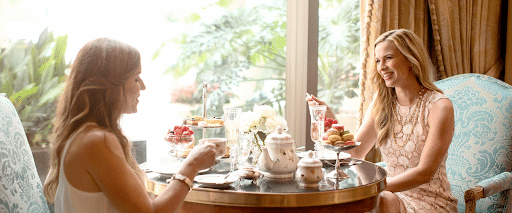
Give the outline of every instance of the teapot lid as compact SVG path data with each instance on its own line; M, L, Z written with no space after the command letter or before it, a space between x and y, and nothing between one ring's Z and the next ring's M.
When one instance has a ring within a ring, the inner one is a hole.
M314 157L315 153L313 151L309 150L306 157L303 158L299 161L298 166L307 167L322 167L323 164L322 163L320 160Z
M277 131L270 134L266 137L265 143L293 143L293 140L290 134L286 133L283 127L283 126L278 125L276 129Z

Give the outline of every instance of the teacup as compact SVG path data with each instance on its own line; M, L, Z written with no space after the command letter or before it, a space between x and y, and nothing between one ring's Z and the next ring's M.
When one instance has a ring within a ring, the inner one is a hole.
M215 157L216 161L220 161L220 160L226 153L226 148L227 138L207 138L203 139L200 139L199 142L201 145L207 142L210 143L211 143L216 145L216 153Z

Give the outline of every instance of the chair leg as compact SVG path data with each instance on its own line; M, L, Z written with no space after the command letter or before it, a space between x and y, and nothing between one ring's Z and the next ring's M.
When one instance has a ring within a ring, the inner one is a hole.
M481 186L477 186L473 188L471 188L465 191L465 196L464 194L465 201L465 205L466 207L465 212L468 213L475 213L476 207L476 201L479 199L484 197L484 192L482 187Z

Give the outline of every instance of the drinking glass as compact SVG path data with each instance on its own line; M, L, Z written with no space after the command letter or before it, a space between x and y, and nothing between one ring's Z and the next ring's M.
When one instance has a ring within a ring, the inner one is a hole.
M316 157L321 159L323 156L323 149L321 144L322 142L322 136L324 132L324 124L325 120L326 108L328 106L322 105L309 105L309 109L311 118L311 133L310 135L315 144L315 152L317 153Z
M235 169L235 165L236 157L238 152L239 134L239 127L240 117L242 110L242 108L225 108L224 111L225 119L224 124L225 132L225 136L227 140L227 146L229 147L230 153L230 172L233 172Z
M186 150L187 150L190 145L194 143L194 135L192 134L190 135L168 135L165 137L165 141L174 148L177 158L179 166L181 166L183 160L182 157L182 153Z
M239 146L239 152L237 156L238 160L237 162L237 166L238 170L252 170L255 168L256 160L256 152L257 147L255 147L254 142L254 135L255 133L250 132L246 133L247 132L241 132L240 135L239 143L238 148Z

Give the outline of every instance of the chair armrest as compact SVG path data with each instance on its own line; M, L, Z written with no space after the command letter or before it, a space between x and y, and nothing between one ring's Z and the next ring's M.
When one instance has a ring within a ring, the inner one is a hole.
M482 186L484 190L484 198L505 190L512 189L512 173L510 172L504 172L488 179L484 180L477 184L477 186Z
M465 207L465 213L474 213L476 209L476 201L479 199L484 197L483 187L479 186L476 186L476 187L466 190L464 196L466 209Z
M479 199L487 197L502 191L508 190L512 189L512 172L504 172L502 173L487 179L478 183L476 187L466 190L464 195L466 207L466 212L475 212L476 202Z

